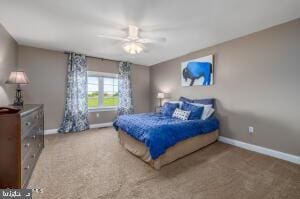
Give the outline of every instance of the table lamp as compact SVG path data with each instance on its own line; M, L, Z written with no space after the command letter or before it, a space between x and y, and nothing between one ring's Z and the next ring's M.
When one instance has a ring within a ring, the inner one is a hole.
M162 105L162 99L166 98L165 97L165 94L160 92L157 94L157 97L160 101L160 108Z
M16 94L15 99L13 105L16 106L23 106L23 102L21 90L21 84L28 84L29 82L29 81L25 72L23 71L15 71L11 72L8 79L5 83L8 84L17 84L16 90Z

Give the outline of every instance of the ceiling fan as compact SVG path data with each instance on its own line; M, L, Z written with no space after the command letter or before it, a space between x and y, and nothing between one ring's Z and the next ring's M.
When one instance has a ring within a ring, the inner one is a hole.
M157 38L141 38L139 34L139 29L138 27L133 25L129 25L127 31L128 32L126 37L121 37L110 35L98 35L98 37L110 39L117 40L124 42L126 42L121 45L124 51L130 54L138 54L142 52L145 48L144 44L153 43L161 43L166 42L166 38L161 37Z

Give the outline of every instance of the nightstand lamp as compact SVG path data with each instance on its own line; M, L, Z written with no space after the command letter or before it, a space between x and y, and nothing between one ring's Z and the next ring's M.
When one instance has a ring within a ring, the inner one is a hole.
M162 101L165 97L165 94L160 92L157 94L157 97L160 101L160 107L162 107Z
M16 91L16 97L13 104L15 106L23 106L23 103L21 87L20 85L23 84L28 84L29 82L29 81L25 72L23 71L15 71L11 72L8 79L5 83L8 84L17 84Z

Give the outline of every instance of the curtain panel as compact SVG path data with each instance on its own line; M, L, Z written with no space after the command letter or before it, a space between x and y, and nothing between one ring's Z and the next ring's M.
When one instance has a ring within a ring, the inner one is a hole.
M133 95L131 77L131 66L132 64L128 62L120 62L119 65L119 98L118 115L129 114L133 114L134 111L133 106Z
M64 114L64 118L60 128L58 130L60 133L77 132L83 131L89 129L88 114L87 91L87 63L85 55L78 54L74 53L70 53L68 60L67 74L66 87L66 96Z

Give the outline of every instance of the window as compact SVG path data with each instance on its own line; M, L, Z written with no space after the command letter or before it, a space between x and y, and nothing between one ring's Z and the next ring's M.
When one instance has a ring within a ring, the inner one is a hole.
M88 105L89 109L108 109L112 108L114 109L118 106L119 102L118 82L118 78L116 74L93 72L89 71L88 74Z

